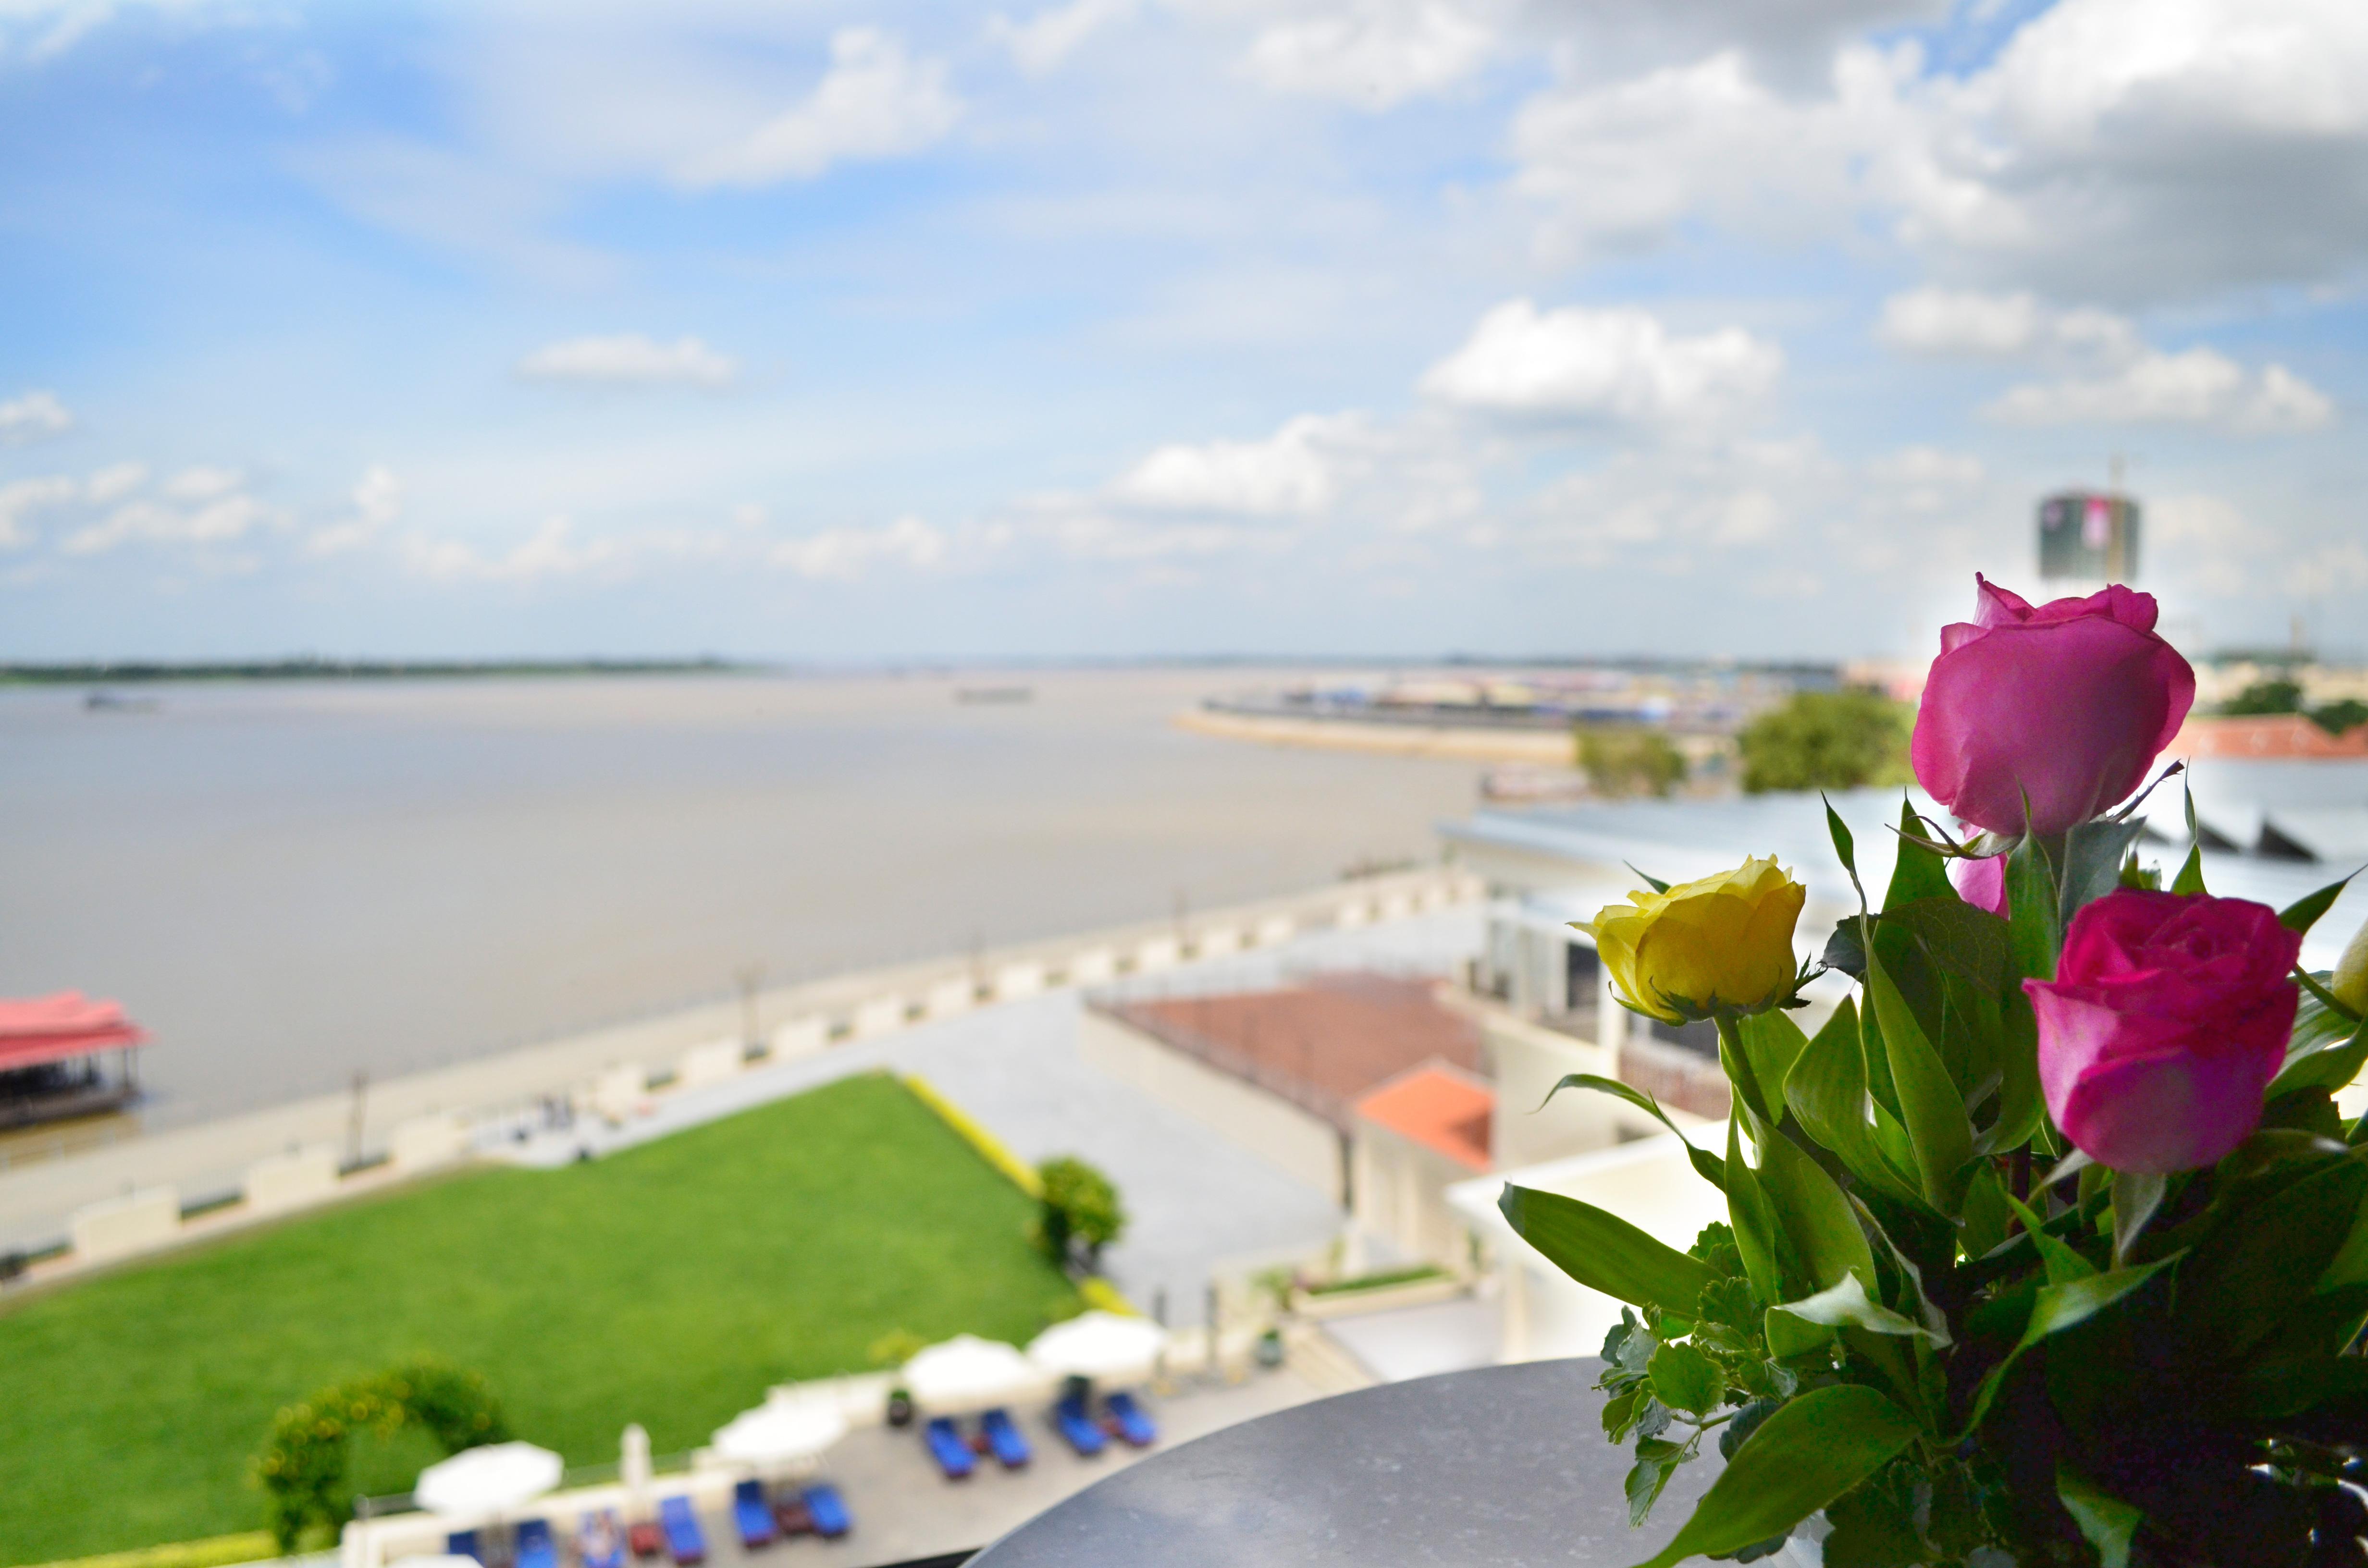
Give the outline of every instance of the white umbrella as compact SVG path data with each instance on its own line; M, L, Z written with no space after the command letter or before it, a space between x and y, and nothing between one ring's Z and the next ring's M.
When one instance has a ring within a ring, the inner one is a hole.
M1152 1377L1167 1338L1165 1331L1150 1320L1095 1310L1048 1327L1030 1343L1027 1355L1041 1368L1055 1377L1082 1376L1099 1381L1119 1384L1146 1381Z
M422 1554L395 1559L390 1568L483 1568L476 1558L464 1555L433 1554Z
M713 1434L712 1449L720 1459L761 1466L786 1463L817 1456L845 1435L848 1425L843 1413L834 1405L814 1398L776 1400L744 1413Z
M422 1471L414 1488L414 1499L426 1510L443 1515L498 1514L553 1489L561 1480L564 1465L560 1455L522 1441L470 1448Z
M916 1405L933 1414L956 1414L997 1406L1042 1390L1046 1381L1042 1372L1014 1346L965 1334L919 1351L904 1367L902 1382Z

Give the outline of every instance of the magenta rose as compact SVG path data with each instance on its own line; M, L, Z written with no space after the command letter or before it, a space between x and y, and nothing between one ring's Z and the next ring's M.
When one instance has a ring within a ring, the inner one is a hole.
M1911 758L1918 779L1934 799L1968 823L2004 835L2022 834L2027 792L2032 828L2049 836L2091 818L2130 795L2179 729L2194 699L2195 681L2190 664L2154 631L2157 609L2154 597L2116 585L2085 599L2064 598L2037 607L1978 576L1975 621L1943 628L1941 653L1930 668L1913 734Z
M1962 901L1999 918L2010 918L2010 908L2006 886L2007 857L1992 856L1979 858L1953 858L1947 863L1947 877Z
M2243 900L2120 889L2082 907L2073 917L2054 982L2024 982L2038 1019L2038 1066L2046 1104L2058 1127L2092 1159L2120 1171L2169 1172L2207 1166L2229 1153L2253 1131L2261 1116L2263 1092L2283 1064L2300 994L2289 979L2303 938L2282 926L2270 907Z

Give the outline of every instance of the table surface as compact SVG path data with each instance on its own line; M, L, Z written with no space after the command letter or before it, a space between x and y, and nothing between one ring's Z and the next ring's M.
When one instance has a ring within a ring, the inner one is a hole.
M1099 1483L1016 1529L973 1560L973 1568L1320 1568L1405 1563L1488 1568L1564 1563L1621 1568L1646 1560L1674 1533L1719 1468L1714 1443L1674 1475L1646 1527L1631 1530L1622 1485L1632 1456L1604 1440L1599 1415L1603 1397L1591 1387L1601 1363L1585 1358L1483 1369L1374 1387L1252 1420L1182 1445Z

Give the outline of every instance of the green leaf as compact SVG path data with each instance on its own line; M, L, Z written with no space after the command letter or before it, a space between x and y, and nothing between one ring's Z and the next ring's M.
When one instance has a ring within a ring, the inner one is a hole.
M1977 1165L1967 1188L1961 1214L1961 1244L1967 1258L1981 1258L2007 1240L2013 1218L2010 1198L1994 1167L1987 1160Z
M2143 1516L2139 1509L2103 1492L2060 1460L2056 1471L2057 1495L2087 1540L2100 1553L2100 1568L2127 1568L2132 1540Z
M2039 1217L2028 1207L2006 1193L2005 1200L2021 1221L2042 1257L2048 1284L2062 1284L2096 1275L2099 1271L2066 1242L2047 1231Z
M2334 903L2347 886L2360 872L2356 870L2342 879L2317 891L2280 913L2280 923L2288 929L2306 935L2317 922Z
M1988 994L2002 990L2013 960L2009 924L1964 902L1952 892L1943 895L1919 898L1885 908L1880 921L1884 926L1905 929L1920 942L1936 967Z
M1789 1076L1808 1041L1800 1028L1783 1011L1772 1010L1740 1019L1737 1029L1747 1061L1765 1099L1765 1108L1770 1119L1781 1120L1784 1114Z
M1873 1255L1849 1200L1831 1176L1787 1137L1766 1131L1755 1175L1806 1277L1796 1283L1788 1279L1786 1295L1823 1290L1853 1273L1864 1283L1875 1280Z
M1818 1033L1805 1046L1786 1081L1785 1098L1794 1119L1809 1138L1833 1153L1856 1180L1910 1203L1922 1201L1912 1176L1898 1170L1881 1151L1868 1119L1868 1096L1859 1018L1854 1000L1846 997Z
M2053 981L2062 943L2063 925L2058 911L2058 894L2044 847L2037 841L2028 838L2010 854L2007 871L2009 936L2017 970L2022 978Z
M1574 1279L1623 1301L1657 1307L1682 1316L1691 1315L1704 1285L1718 1277L1709 1266L1663 1244L1638 1228L1601 1210L1561 1195L1508 1184L1498 1204L1514 1231Z
M1882 908L1885 916L1911 903L1944 897L1961 903L1946 876L1946 860L1932 843L1909 803L1904 801L1898 830L1897 854Z
M1640 1527L1647 1518L1654 1505L1677 1464L1682 1461L1685 1453L1679 1445L1649 1437L1639 1441L1636 1447L1637 1460L1625 1478L1624 1490L1630 1506L1631 1528Z
M1965 1430L1969 1434L1980 1425L2007 1374L2023 1353L2051 1335L2079 1324L2131 1293L2183 1255L2176 1254L2143 1266L2119 1269L2041 1287L2036 1292L2023 1335L2007 1357L1987 1376L1980 1386Z
M1718 1364L1710 1356L1690 1345L1663 1345L1652 1357L1647 1371L1656 1395L1668 1406L1699 1416L1707 1415L1725 1403L1725 1380Z
M1850 831L1827 799L1821 793L1821 800L1825 805L1830 836L1840 861L1855 885L1859 882L1854 856L1854 840ZM1864 904L1863 888L1860 888L1861 901Z
M2357 1153L2344 1153L2231 1216L2198 1243L2181 1277L2181 1319L2202 1340L2239 1355L2270 1334L2299 1293L2302 1280L2317 1281L2345 1247L2368 1193L2368 1166Z
M1839 921L1822 950L1819 961L1827 969L1843 973L1855 980L1862 981L1865 971L1865 957L1861 929L1867 918L1861 915L1848 915Z
M2114 1231L2112 1258L2117 1267L2126 1262L2132 1246L2160 1207L2167 1189L2167 1177L2159 1173L2116 1171L2113 1176Z
M2207 892L2204 880L2201 845L2197 844L2191 848L2169 889L2173 893L2190 895Z
M1873 1301L1856 1276L1845 1274L1838 1284L1798 1301L1778 1304L1771 1311L1788 1313L1810 1323L1831 1328L1858 1327L1881 1335L1921 1338L1941 1349L1952 1343L1944 1327L1928 1327Z
M1693 1145L1679 1127L1669 1119L1655 1097L1620 1081L1589 1074L1570 1074L1559 1080L1538 1108L1542 1108L1565 1088L1578 1088L1610 1095L1639 1108L1661 1122L1685 1144L1691 1165L1705 1180L1724 1190L1725 1178L1724 1165L1718 1156Z
M2332 993L2319 977L2301 969L2297 965L2292 974L2305 994L2305 1003L2316 1003L2322 1013L2346 1022L2359 1022L2361 1017Z
M2132 819L2124 822L2093 821L2075 825L2066 835L2065 866L2059 908L2061 920L2067 928L2078 908L2112 892L2118 884L2124 856L2145 828L2143 820Z
M1602 1426L1609 1438L1617 1442L1632 1423L1637 1403L1642 1394L1641 1386L1633 1386L1611 1396L1605 1403L1601 1416Z
M1961 1094L1914 1015L1877 959L1871 956L1868 989L1880 1028L1925 1200L1941 1213L1954 1215L1959 1202L1958 1174L1973 1159L1973 1133Z
M1834 1330L1786 1312L1778 1308L1768 1308L1765 1313L1762 1328L1772 1358L1779 1361L1827 1349L1834 1336Z
M1666 893L1671 885L1666 881L1645 873L1631 863L1622 861L1624 866L1656 892Z
M1741 1115L1730 1117L1725 1167L1729 1176L1727 1190L1730 1225L1747 1277L1764 1301L1782 1296L1777 1256L1779 1223L1756 1173L1740 1155Z
M1674 1539L1639 1568L1667 1568L1692 1555L1723 1556L1788 1532L1800 1522L1857 1485L1917 1438L1918 1425L1880 1392L1861 1385L1836 1385L1810 1392L1784 1404L1744 1441Z

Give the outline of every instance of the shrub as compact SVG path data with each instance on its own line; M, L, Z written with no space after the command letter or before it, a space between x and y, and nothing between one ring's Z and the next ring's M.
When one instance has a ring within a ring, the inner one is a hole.
M256 1463L256 1477L267 1494L271 1532L283 1553L293 1553L307 1529L317 1523L334 1534L352 1512L345 1485L352 1433L368 1427L388 1437L410 1425L425 1428L448 1455L471 1447L507 1440L510 1434L498 1404L482 1376L423 1358L405 1362L383 1373L323 1390L307 1402L280 1410Z
M1075 1156L1058 1156L1042 1163L1038 1173L1042 1184L1039 1226L1039 1240L1055 1257L1066 1261L1075 1256L1088 1267L1097 1266L1101 1249L1118 1239L1126 1225L1126 1217L1116 1187L1101 1172Z
M2225 715L2244 716L2288 714L2301 711L2303 688L2293 679L2280 677L2252 683L2220 706Z
M1659 731L1632 726L1590 726L1579 728L1576 736L1576 758L1596 792L1609 796L1645 794L1665 798L1686 775L1685 760L1665 734Z
M2312 722L2331 735L2342 735L2368 722L2368 703L2356 699L2344 699L2312 709L2307 715Z
M1782 706L1756 717L1737 736L1743 765L1742 786L1748 794L1782 790L1835 790L1907 782L1911 715L1907 706L1871 690L1853 689L1836 692L1796 692Z

